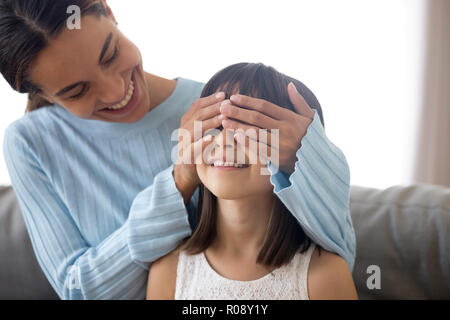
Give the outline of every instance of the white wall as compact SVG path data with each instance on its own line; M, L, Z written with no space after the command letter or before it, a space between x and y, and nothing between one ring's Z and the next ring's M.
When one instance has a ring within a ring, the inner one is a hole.
M423 0L318 0L238 1L192 0L138 1L108 0L122 30L141 50L146 71L170 78L179 76L206 82L219 69L237 62L262 62L304 82L317 96L323 107L327 136L346 153L351 171L351 183L382 188L397 184L411 183L412 163L411 159L417 109L420 96L419 84L421 69ZM0 124L0 143L7 124L21 116L25 107L25 97L14 93L1 78L0 92L3 102ZM2 156L0 162L0 184L10 184Z

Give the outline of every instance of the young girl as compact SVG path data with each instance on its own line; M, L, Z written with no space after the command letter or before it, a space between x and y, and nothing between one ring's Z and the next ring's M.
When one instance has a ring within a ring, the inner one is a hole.
M258 158L256 163L250 160L249 140L245 144L234 139L234 131L219 126L220 132L214 139L212 149L203 153L203 161L197 165L197 171L202 183L200 193L198 224L192 236L174 251L151 264L147 287L147 299L356 299L357 295L349 267L342 257L320 248L305 234L298 222L273 192L270 176L261 174L261 169L266 167L266 162ZM229 96L238 93L264 99L285 108L280 108L279 113L294 112L285 88L291 81L300 89L306 101L313 102L323 124L321 108L314 96L301 82L286 76L267 66L260 64L241 63L226 68L215 75L204 87L202 97L221 90ZM245 150L245 163L238 163L237 153ZM230 163L229 152L234 156Z

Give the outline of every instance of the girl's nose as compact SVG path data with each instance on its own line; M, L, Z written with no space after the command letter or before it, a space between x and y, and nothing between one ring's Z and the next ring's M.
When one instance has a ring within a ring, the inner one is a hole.
M234 131L229 129L223 129L219 135L215 137L215 142L218 146L228 148L233 148L234 146Z

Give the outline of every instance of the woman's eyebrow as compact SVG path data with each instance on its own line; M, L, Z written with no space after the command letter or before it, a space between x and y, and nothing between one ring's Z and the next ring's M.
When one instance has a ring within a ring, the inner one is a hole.
M105 54L108 49L112 39L113 34L111 32L106 39L99 57L98 62L100 64Z
M100 64L102 60L110 45L112 38L113 34L114 33L110 32L105 41L99 57L98 62ZM54 95L57 97L58 97L73 89L79 85L83 83L82 82L79 82L72 84L59 91Z

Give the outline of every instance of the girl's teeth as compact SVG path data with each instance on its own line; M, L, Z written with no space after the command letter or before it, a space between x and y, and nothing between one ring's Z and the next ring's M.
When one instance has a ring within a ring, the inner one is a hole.
M235 167L240 168L244 167L244 165L231 162L225 162L225 163L222 161L215 161L213 165L216 166L222 166Z

